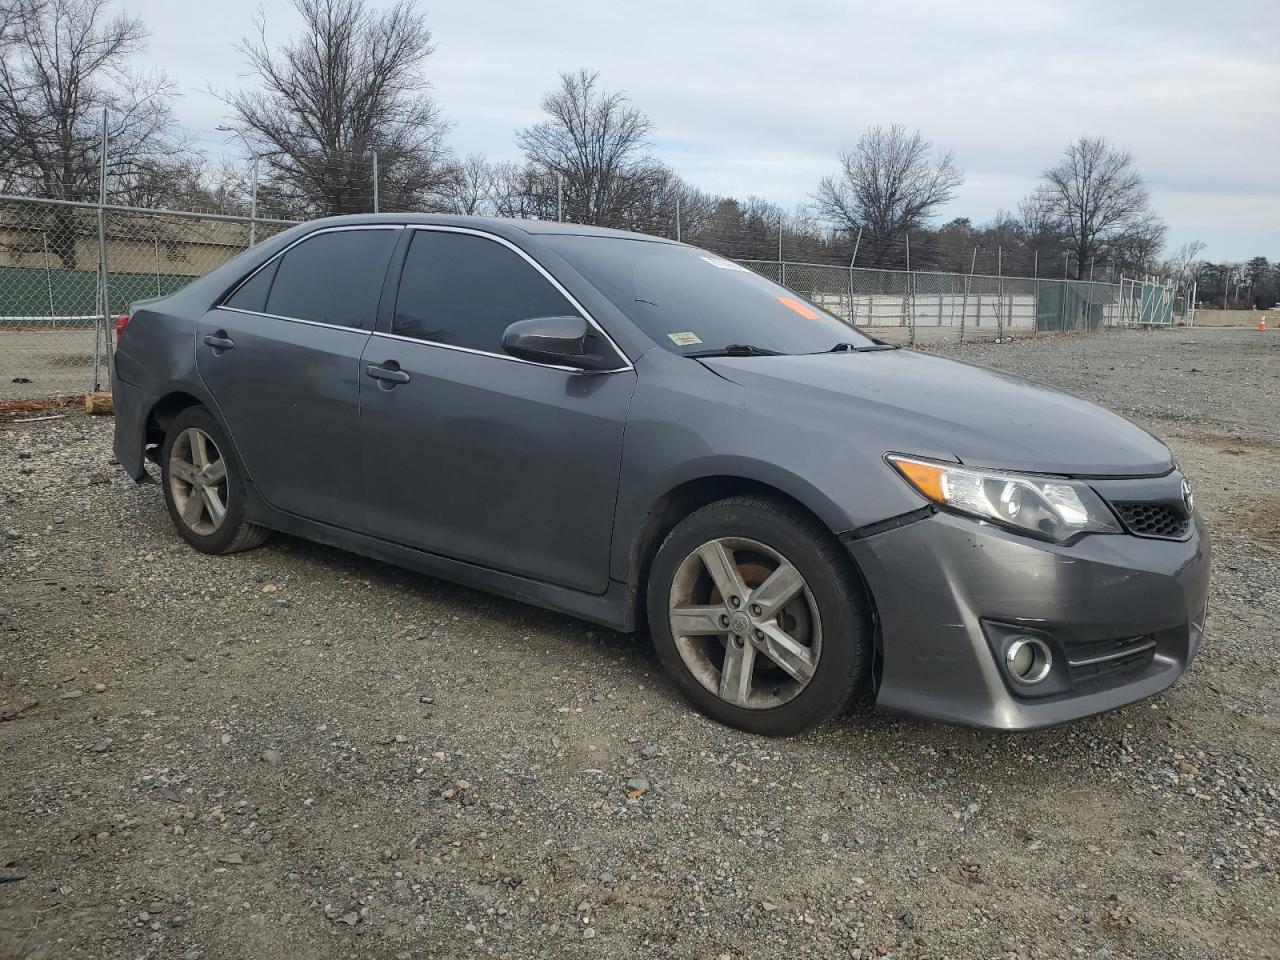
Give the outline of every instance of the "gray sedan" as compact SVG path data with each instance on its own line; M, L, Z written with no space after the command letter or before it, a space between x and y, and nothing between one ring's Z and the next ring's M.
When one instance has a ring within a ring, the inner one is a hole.
M135 480L148 479L147 458L159 463L165 500L178 533L197 550L223 554L256 546L277 529L624 630L646 629L680 693L709 716L753 732L788 735L834 717L856 702L968 724L1014 730L1056 723L1126 704L1167 688L1193 661L1205 622L1210 547L1189 488L1163 442L1124 419L1076 397L972 366L882 344L738 264L682 243L574 225L441 216L381 215L315 221L280 234L166 297L137 304L119 323L114 380L117 458Z

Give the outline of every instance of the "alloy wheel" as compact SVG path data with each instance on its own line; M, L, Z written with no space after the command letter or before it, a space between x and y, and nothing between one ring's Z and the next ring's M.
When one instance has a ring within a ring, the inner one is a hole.
M703 686L734 706L750 709L767 709L781 705L797 696L813 678L821 652L821 622L816 602L799 570L775 549L747 538L726 537L706 542L687 556L673 578L668 607L671 633L683 663Z
M169 485L174 504L183 522L191 531L202 536L212 535L221 527L226 518L228 498L227 472L225 460L211 437L197 427L188 427L177 437L171 447L168 464Z

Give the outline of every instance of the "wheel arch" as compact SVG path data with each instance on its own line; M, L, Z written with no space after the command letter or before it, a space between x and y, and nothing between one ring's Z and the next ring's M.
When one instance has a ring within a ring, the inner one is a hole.
M734 496L757 495L780 501L810 516L836 540L840 533L817 511L792 493L766 481L732 474L715 474L685 480L660 495L650 506L631 541L628 560L628 594L630 602L630 618L637 629L645 629L646 594L649 572L658 549L671 531L686 517L703 506ZM876 653L873 675L878 681L880 640L879 619L874 595L855 559L842 547L840 551L868 603L874 626Z
M217 412L208 402L185 389L175 389L160 397L151 407L147 413L144 425L144 446L161 445L168 426L177 415L187 408L194 406L204 407L217 419Z

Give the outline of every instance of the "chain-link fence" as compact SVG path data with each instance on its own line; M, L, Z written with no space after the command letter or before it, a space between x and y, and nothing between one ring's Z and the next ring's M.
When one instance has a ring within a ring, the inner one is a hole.
M1165 284L1124 279L1117 283L853 268L774 261L741 261L744 265L810 299L847 322L883 340L910 345L925 345L942 341L993 340L1065 333L1084 333L1125 326L1170 326L1176 321L1171 291Z
M107 386L112 319L135 301L168 294L248 248L252 232L258 242L291 224L281 221L142 209L77 202L0 197L0 399L26 399L78 394Z
M0 400L70 395L107 387L113 317L127 310L131 302L169 293L289 225L292 221L0 196ZM1092 331L1121 326L1173 324L1173 297L1165 285L1126 280L1112 283L853 268L781 261L740 261L747 267L799 293L849 323L887 341L908 345Z

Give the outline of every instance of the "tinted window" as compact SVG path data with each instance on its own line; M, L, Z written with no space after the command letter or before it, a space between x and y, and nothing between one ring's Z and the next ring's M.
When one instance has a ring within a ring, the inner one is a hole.
M264 311L271 284L280 262L278 258L271 261L237 289L225 302L226 306L258 312Z
M500 243L473 235L433 231L416 231L409 248L399 288L393 323L394 334L501 354L503 332L514 322L535 317L577 315L577 311L553 285L523 258Z
M266 313L362 329L372 329L389 254L397 236L396 230L367 229L322 233L305 240L283 255L267 300Z
M842 341L864 346L874 341L795 293L737 264L689 246L607 237L548 235L541 238L660 345L680 355L720 349L732 344L750 345L780 353L792 354L824 352Z

